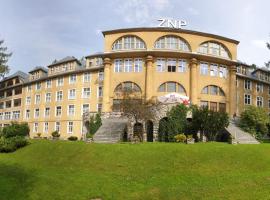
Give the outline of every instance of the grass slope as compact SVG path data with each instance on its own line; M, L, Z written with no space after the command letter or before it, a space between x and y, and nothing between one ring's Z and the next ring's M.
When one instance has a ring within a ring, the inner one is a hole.
M32 144L11 154L0 154L0 200L7 200L26 199L67 200L72 199L87 200L97 197L104 199L162 199L166 200L175 199L270 199L270 144L252 145L239 145L235 146L221 143L213 143L189 145L179 144L150 143L144 144L108 144L87 144L82 142L48 141L32 141Z

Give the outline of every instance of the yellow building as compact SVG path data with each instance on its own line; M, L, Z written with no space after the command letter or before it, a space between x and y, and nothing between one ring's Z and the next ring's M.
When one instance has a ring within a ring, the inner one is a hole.
M217 35L188 30L158 27L160 28L135 28L104 31L104 52L86 56L84 60L80 61L73 57L67 57L59 61L55 61L46 68L38 67L30 71L28 75L20 72L1 81L0 98L0 127L8 124L12 121L25 121L29 123L31 138L41 133L43 137L50 137L51 132L58 130L64 139L72 135L80 138L84 132L82 114L101 112L106 115L119 111L111 108L116 108L119 103L117 93L124 88L132 88L141 94L145 100L156 100L160 97L172 93L176 93L189 97L191 103L208 107L212 110L227 111L231 117L235 114L239 115L246 105L255 105L264 107L268 110L270 102L269 71L262 69L251 71L252 67L237 61L237 49L238 41Z

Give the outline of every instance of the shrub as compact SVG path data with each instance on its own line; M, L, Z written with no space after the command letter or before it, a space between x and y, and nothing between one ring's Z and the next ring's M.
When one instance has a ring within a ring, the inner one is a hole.
M37 133L37 137L41 137L41 133Z
M6 138L17 136L27 136L29 135L29 131L30 131L29 127L27 123L21 123L21 124L14 122L12 122L12 124L3 128L2 132L2 136Z
M93 138L93 134L89 133L87 133L86 136L86 138Z
M29 143L28 142L24 137L20 136L14 136L16 137L12 137L6 138L2 137L0 140L0 152L13 152L17 149L25 146Z
M180 143L184 143L186 140L187 139L185 135L183 134L178 134L174 136L176 142Z
M59 135L58 131L54 131L51 133L52 137L57 138L61 137L60 136L60 133Z
M73 141L77 141L79 139L75 136L70 136L68 139L68 140Z
M89 126L88 124L89 133L94 134L95 134L102 124L102 121L99 113L90 117Z

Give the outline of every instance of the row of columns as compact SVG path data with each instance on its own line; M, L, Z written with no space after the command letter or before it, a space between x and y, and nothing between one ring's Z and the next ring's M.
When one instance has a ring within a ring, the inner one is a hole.
M111 106L112 102L110 102L110 91L112 63L110 58L105 58L103 64L104 62L104 71L103 94L103 106L102 110L106 113L111 111ZM190 100L192 104L198 104L198 74L198 61L196 58L192 58L189 63L190 77L190 90L189 94ZM154 64L153 66L154 60L153 56L150 55L146 57L146 61L145 92L145 100L150 100L154 96L153 91L154 86L153 83L153 76ZM236 66L230 66L229 73L229 92L225 95L229 95L229 113L231 117L234 114L236 110Z

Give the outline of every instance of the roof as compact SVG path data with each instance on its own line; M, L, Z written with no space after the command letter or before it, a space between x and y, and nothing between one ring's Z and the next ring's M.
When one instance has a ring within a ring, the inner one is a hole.
M36 67L30 71L28 72L30 73L41 70L45 72L46 73L49 71L47 69L43 67L38 66Z
M217 35L209 33L202 32L190 30L185 29L181 29L162 27L139 27L135 28L127 28L111 30L103 31L103 36L107 35L108 34L120 33L139 32L151 31L156 32L169 32L180 33L184 33L198 35L211 37L234 43L235 44L239 44L240 42L234 39L229 38L222 36Z
M28 74L25 73L21 71L18 71L13 74L7 77L6 77L2 80L0 81L2 82L13 78L18 77L22 79L23 81L27 81L28 79Z
M270 70L268 68L264 67L260 68L256 68L252 73L255 73L257 71L263 71L269 73L270 73Z
M54 61L52 64L48 65L48 68L53 66L69 62L75 61L79 64L81 64L78 60L78 59L73 56L68 56L58 61Z

